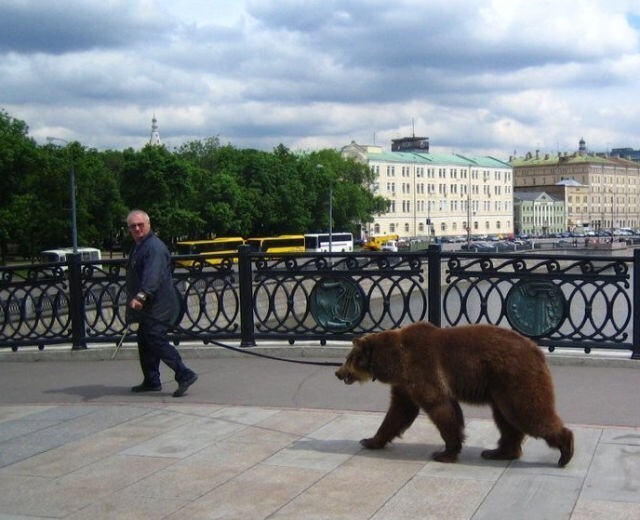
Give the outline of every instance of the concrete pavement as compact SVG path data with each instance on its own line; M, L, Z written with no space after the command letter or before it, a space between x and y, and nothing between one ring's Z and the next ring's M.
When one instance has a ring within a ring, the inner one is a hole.
M95 347L76 353L66 348L0 353L0 518L88 518L355 519L542 519L640 519L640 406L637 399L640 365L625 353L618 356L550 355L560 414L576 434L576 456L565 469L557 468L558 453L539 440L527 439L522 459L511 463L482 461L480 451L495 444L498 434L485 408L465 407L468 437L459 463L450 465L432 462L429 455L443 444L436 430L423 414L402 438L383 451L361 449L358 440L376 431L388 401L388 389L378 383L346 387L333 377L334 368L275 362L187 344L181 348L188 363L201 377L180 400L171 397L175 384L165 369L162 393L132 394L128 388L141 379L133 347L127 346L111 361L111 349ZM260 350L296 358L340 362L348 349L347 345L278 347L273 345Z

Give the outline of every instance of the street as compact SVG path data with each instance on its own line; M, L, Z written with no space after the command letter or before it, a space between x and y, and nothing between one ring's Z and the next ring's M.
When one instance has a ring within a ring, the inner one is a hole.
M98 404L115 403L224 404L255 406L363 411L385 411L388 404L388 387L378 382L347 386L337 380L334 375L335 367L295 364L247 356L219 357L203 348L180 347L188 364L201 376L185 397L178 400L170 395L176 387L169 370L163 366L163 392L147 394L132 394L129 388L140 382L140 371L133 349L129 346L116 360L58 361L35 361L7 362L5 357L0 366L1 393L0 404L10 405L35 404L94 403ZM555 385L558 412L565 422L574 424L624 426L640 426L640 401L637 397L640 380L640 361L620 358L613 364L585 355L571 355L572 360L565 362L558 354L548 354ZM491 418L488 407L465 406L466 418ZM338 364L344 356L323 359ZM295 354L292 347L292 358L304 360Z

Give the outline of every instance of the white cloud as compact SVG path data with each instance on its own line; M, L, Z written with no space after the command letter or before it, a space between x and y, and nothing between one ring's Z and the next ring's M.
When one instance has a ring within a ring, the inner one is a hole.
M483 0L471 3L465 0L402 1L344 0L65 0L44 3L37 0L4 0L0 5L0 108L27 122L36 140L52 133L100 148L141 147L149 137L151 116L156 113L163 142L176 147L186 140L216 136L236 146L270 149L281 143L291 148L339 147L352 141L388 145L390 139L413 132L430 137L433 150L491 154L505 158L515 149L522 153L536 148L573 149L582 136L592 149L623 146L640 147L638 80L640 76L640 9L635 1L573 0Z

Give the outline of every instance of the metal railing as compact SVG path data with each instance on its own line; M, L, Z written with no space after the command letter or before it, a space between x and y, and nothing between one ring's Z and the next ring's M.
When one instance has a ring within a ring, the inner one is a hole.
M640 359L640 318L636 304L640 290L640 251L634 250L631 256L537 253L479 253L441 250L433 245L428 251L400 253L316 253L263 256L241 246L235 265L230 254L213 266L196 255L174 257L174 280L184 299L186 312L178 328L170 333L175 343L196 339L203 341L235 340L247 348L262 340L282 340L291 344L299 340L316 340L323 344L330 340L349 340L358 335L401 326L426 319L439 326L452 326L468 323L490 323L515 329L552 350L558 348L631 350L631 358ZM11 348L71 344L74 349L85 349L89 344L116 343L125 330L125 260L101 260L99 268L72 255L67 264L33 264L0 268L0 347Z

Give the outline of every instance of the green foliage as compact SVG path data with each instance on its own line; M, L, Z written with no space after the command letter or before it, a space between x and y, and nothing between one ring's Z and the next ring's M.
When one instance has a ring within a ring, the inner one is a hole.
M105 151L86 149L79 143L68 143L64 146L38 145L27 136L28 127L0 110L0 243L4 255L8 244L15 244L25 256L36 255L44 248L68 246L70 242L70 174L74 171L76 182L77 219L79 244L108 247L129 238L124 220L129 209L142 208L150 214L153 228L168 242L189 238L205 238L215 236L262 236L327 230L329 226L329 195L332 194L333 229L358 232L361 224L372 220L372 215L386 210L387 201L371 194L372 173L366 165L343 159L336 150L322 150L307 154L294 154L282 144L270 152L247 149L240 150L230 145L221 146L217 137L187 142L172 152L162 147L147 146L141 150Z
M17 241L13 238L18 235L17 228L22 227L20 223L25 219L25 215L16 212L17 208L22 208L24 199L19 203L16 199L25 193L24 181L27 176L32 175L38 166L38 155L35 141L27 137L28 128L25 123L8 115L4 110L0 110L0 258L4 264L9 244Z

